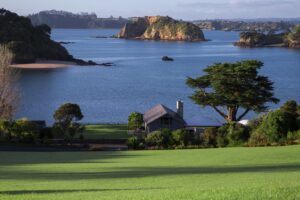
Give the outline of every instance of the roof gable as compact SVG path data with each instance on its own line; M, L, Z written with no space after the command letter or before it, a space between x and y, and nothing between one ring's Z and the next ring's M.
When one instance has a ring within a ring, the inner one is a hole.
M185 123L183 119L177 113L165 106L161 104L155 106L146 112L145 113L143 117L144 117L144 121L148 124L166 115L167 114L169 115L176 120L181 121L183 121Z

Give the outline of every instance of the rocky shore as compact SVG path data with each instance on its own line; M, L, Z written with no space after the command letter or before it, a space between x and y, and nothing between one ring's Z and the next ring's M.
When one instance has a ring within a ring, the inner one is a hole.
M191 23L180 21L175 20L169 17L155 16L150 17L143 17L137 18L132 22L128 23L122 28L120 32L117 36L118 38L131 39L154 40L182 41L188 41L192 42L201 41L205 41L204 35L201 29L197 26Z

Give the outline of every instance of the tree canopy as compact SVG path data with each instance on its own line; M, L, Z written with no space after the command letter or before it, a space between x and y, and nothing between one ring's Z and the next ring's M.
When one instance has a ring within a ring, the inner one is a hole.
M82 133L84 129L85 128L76 122L80 120L84 117L78 104L66 103L56 110L53 117L54 117L55 121L54 127L55 127L57 131L64 135L66 141L71 141L72 138L78 133Z
M142 127L143 123L143 114L136 112L134 112L130 114L128 118L128 125L129 129L136 130Z
M54 119L58 122L67 122L69 123L73 121L78 121L82 119L83 117L83 115L79 106L80 105L69 103L65 103L67 104L62 105L59 109L55 111L54 115Z
M273 88L273 83L265 76L259 75L258 71L263 65L262 61L252 60L246 60L233 63L217 63L208 67L203 70L206 74L200 77L194 78L188 77L187 81L187 85L196 90L190 98L197 104L204 107L208 106L213 108L218 113L227 121L239 121L251 111L260 112L266 111L269 106L265 105L269 102L274 103L279 103L278 99L274 97Z

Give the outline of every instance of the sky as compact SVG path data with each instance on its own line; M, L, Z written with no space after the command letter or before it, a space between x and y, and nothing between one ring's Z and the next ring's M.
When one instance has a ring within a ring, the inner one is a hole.
M19 14L20 15L26 15L38 12L44 10L51 10L51 9L68 11L76 13L83 12L96 13L99 17L120 16L127 17L160 15L164 16L168 15L177 19L191 20L204 19L234 19L275 18L289 18L300 17L300 0L0 0L0 7L10 10Z

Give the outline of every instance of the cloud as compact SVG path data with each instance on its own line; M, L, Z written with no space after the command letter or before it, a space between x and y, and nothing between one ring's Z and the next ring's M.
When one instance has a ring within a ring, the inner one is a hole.
M216 2L194 2L192 3L180 3L177 5L178 7L195 8L214 8L228 6L228 3Z
M180 3L176 5L180 7L191 8L241 8L249 8L260 7L258 8L266 7L270 7L291 6L300 6L300 1L298 0L230 0L224 1L226 0L220 1L221 0L212 2L206 1L198 2L184 3Z
M299 0L262 0L242 0L244 1L238 0L234 0L236 1L231 1L231 4L235 6L242 7L270 7L287 6L293 6L299 4Z

